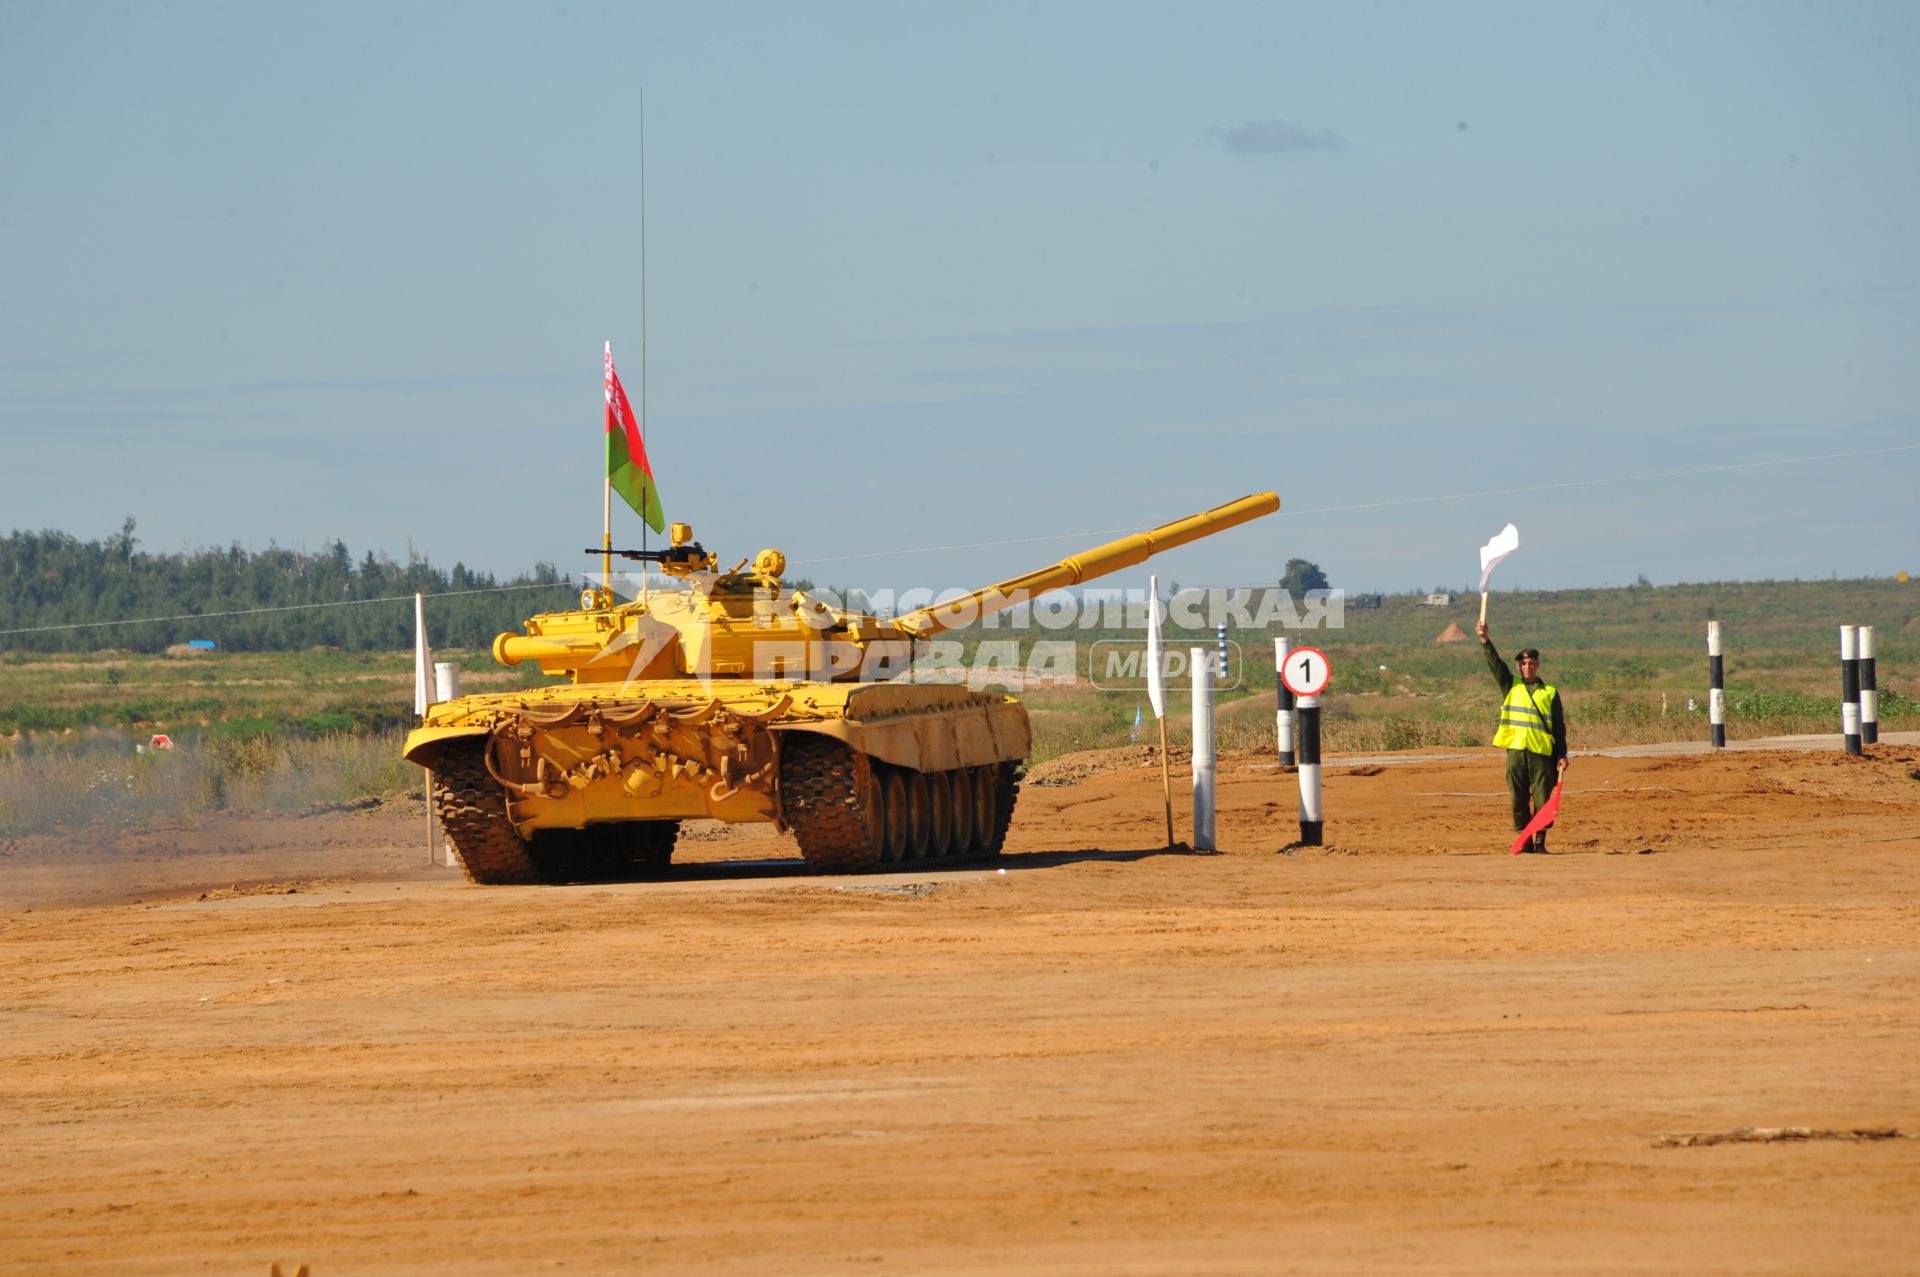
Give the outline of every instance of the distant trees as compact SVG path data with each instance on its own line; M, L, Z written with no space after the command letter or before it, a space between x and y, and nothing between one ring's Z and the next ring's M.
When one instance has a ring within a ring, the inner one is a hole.
M436 645L480 648L533 612L568 605L572 584L548 563L503 582L457 563L450 574L418 556L403 565L369 550L356 568L346 544L337 540L313 554L272 546L252 553L237 544L173 554L140 553L130 517L119 533L88 543L60 531L14 532L0 538L0 629L38 632L0 634L0 650L91 650L109 647L151 652L195 638L210 638L229 650L294 650L323 645L355 650L405 648L412 644L412 612L403 596L463 590L492 591L437 599L429 615ZM136 624L85 625L184 614L197 619ZM247 611L242 617L210 614ZM400 595L403 601L371 602Z
M1330 588L1325 574L1317 564L1301 558L1293 558L1288 561L1279 585L1297 599L1310 590L1322 590Z

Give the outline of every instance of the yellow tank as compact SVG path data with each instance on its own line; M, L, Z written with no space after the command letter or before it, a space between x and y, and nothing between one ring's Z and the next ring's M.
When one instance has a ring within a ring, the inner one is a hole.
M1279 497L1266 492L1095 548L956 600L891 619L846 612L781 586L784 556L771 548L727 572L677 523L668 550L613 553L657 563L679 586L620 603L606 587L585 590L580 610L540 614L493 643L502 664L532 663L569 681L533 689L468 696L433 706L405 744L405 758L429 769L445 834L472 881L490 884L617 877L667 865L684 819L770 822L793 833L809 866L844 870L998 854L1005 839L1031 737L1026 712L1013 697L948 684L898 681L931 637L1038 595L1128 568L1152 556L1278 510Z

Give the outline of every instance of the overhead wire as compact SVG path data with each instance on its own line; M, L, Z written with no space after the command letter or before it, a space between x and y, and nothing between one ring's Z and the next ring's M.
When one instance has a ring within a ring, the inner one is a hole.
M1645 481L1899 453L1920 449L1920 443L1888 447L1678 469L1623 476L1611 476L1437 495L1429 495L1344 505L1292 509L1283 507L1278 513L1281 517L1340 513L1611 484ZM1140 530L1136 527L1086 531L820 557L795 557L796 562L812 565L915 554L923 554L1125 534Z
M68 623L0 630L0 636L40 633L90 628L218 619L307 610L412 601L414 593L373 598L341 600L162 616ZM441 598L565 586L570 590L575 587L569 579L559 581L527 583L505 586L425 593L420 597Z

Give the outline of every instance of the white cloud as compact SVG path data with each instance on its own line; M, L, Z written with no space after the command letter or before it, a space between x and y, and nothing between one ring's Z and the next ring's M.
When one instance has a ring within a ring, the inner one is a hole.
M1307 150L1344 149L1349 145L1345 138L1325 127L1301 125L1275 118L1226 126L1217 126L1209 130L1209 136L1218 138L1230 154L1271 155Z

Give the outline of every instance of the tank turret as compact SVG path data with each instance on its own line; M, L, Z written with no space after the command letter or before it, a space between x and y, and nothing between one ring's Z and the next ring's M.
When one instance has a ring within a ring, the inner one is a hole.
M1048 591L1073 586L1137 565L1156 553L1190 543L1279 509L1276 494L1251 496L1099 547L893 620L844 610L782 587L785 555L772 547L720 574L685 524L674 524L674 545L663 551L611 551L616 556L655 563L689 588L619 603L607 587L584 590L581 610L536 615L524 624L524 634L502 633L492 646L495 659L506 666L535 661L544 673L569 676L575 684L687 678L754 679L809 678L827 681L885 681L911 667L915 643L967 625Z
M1026 712L1012 697L945 684L897 683L930 639L1042 594L1133 567L1149 557L1277 511L1279 498L1266 492L1115 541L895 619L848 611L784 586L785 555L771 547L723 572L685 524L673 524L668 548L649 551L587 551L655 564L679 585L621 602L607 585L585 589L578 610L541 614L494 640L493 655L505 666L530 662L568 682L435 704L405 744L405 756L434 772L437 808L449 840L473 881L490 883L617 875L666 866L682 819L770 821L793 832L809 865L842 869L999 854L1030 743Z

